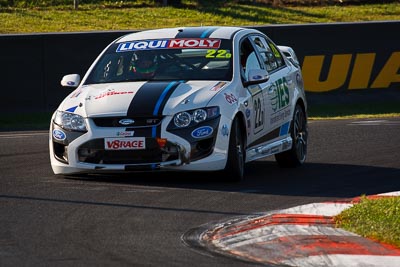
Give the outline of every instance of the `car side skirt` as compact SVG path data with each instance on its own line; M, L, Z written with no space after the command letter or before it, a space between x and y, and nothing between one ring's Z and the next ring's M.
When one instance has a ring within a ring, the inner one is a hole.
M250 162L258 159L273 155L291 149L293 143L292 139L289 135L288 137L276 141L271 143L257 145L256 147L248 148L246 151L246 162Z

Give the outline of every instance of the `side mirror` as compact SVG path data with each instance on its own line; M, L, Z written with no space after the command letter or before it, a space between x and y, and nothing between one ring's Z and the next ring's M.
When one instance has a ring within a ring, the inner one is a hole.
M70 87L77 88L80 82L80 75L78 74L69 74L64 76L61 81L61 85L65 87Z
M263 69L250 69L248 73L247 81L244 82L244 86L246 87L250 85L263 83L268 81L270 77L267 70Z
M283 53L291 62L291 63L297 67L301 66L300 65L299 61L295 52L291 47L287 46L278 46L278 47Z

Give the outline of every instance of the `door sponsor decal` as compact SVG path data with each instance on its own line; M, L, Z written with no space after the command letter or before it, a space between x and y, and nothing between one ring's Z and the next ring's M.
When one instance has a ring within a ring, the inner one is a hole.
M272 92L274 93L270 93L270 98L273 111L275 112L282 109L289 105L289 90L286 78L282 78L277 80L274 84L275 88L277 89Z
M253 96L253 107L254 113L253 111L254 117L254 135L264 129L264 123L265 109L263 95L260 90L260 92L259 93ZM246 115L247 117L247 113L246 111Z

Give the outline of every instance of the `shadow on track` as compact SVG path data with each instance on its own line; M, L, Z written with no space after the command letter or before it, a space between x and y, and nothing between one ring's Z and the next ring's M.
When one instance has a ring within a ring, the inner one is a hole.
M365 194L376 194L400 190L400 169L379 167L352 165L337 164L307 163L300 168L288 169L282 169L273 161L256 161L247 165L245 180L239 183L227 182L221 173L176 172L131 173L127 174L75 176L68 176L67 179L72 180L77 179L81 181L103 183L137 185L152 187L182 188L213 191L230 192L294 196L345 198L359 196Z

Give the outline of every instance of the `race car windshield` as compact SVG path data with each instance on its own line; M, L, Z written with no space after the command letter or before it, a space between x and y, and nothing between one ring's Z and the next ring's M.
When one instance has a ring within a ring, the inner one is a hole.
M115 44L110 47L93 68L86 81L85 84L91 84L121 82L130 81L145 81L152 80L156 81L175 80L209 80L228 81L232 79L232 52L230 40L214 39L201 39L178 41L175 39L169 39L165 40L135 41L125 43ZM171 40L176 41L173 44ZM196 40L198 44L196 47Z

